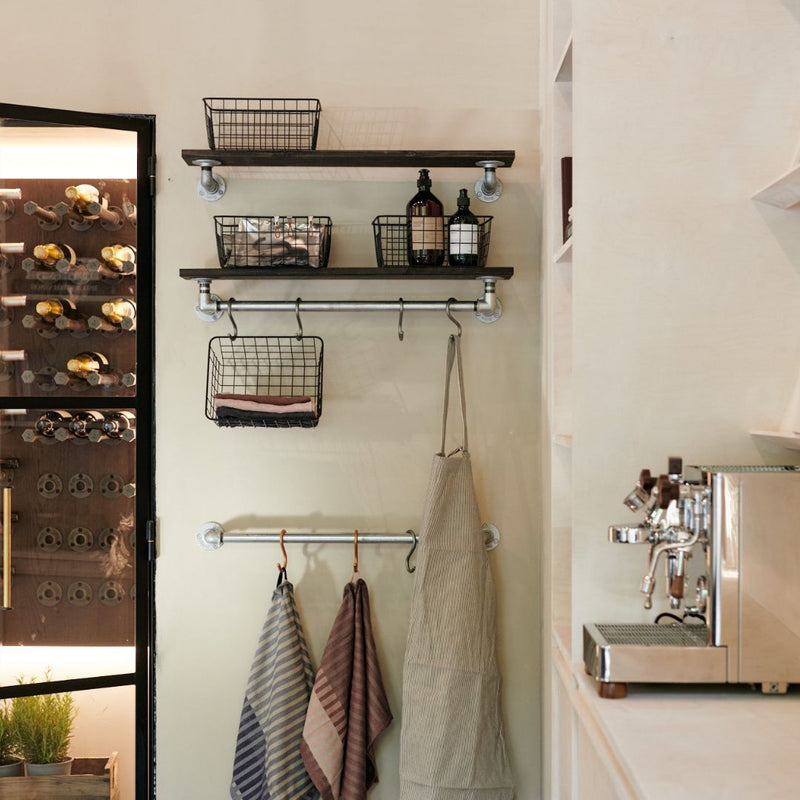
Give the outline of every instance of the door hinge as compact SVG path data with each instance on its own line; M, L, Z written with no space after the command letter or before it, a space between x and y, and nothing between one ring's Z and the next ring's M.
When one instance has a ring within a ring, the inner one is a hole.
M156 165L156 155L152 155L148 157L147 166L150 196L155 196L156 182L156 173L155 169Z
M146 548L148 561L153 562L157 557L156 530L156 522L153 520L148 520L145 526Z

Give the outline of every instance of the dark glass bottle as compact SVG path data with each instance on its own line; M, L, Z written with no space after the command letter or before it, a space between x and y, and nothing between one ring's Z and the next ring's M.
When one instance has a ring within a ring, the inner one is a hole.
M443 264L445 255L444 240L444 220L442 203L430 192L431 182L428 169L420 169L417 184L418 192L407 204L406 211L408 222L408 263L412 266L434 266Z
M479 220L469 209L470 204L467 189L461 188L457 202L458 210L449 220L449 251L448 256L449 264L455 266L477 266L479 262Z

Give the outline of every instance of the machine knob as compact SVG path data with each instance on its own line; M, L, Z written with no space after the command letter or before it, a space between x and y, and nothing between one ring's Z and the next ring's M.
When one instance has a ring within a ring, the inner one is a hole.
M648 493L652 490L656 483L656 479L651 474L650 469L643 469L640 473L638 484L642 487L642 489Z
M696 609L699 614L705 614L707 610L708 598L708 582L705 575L702 575L697 579L695 595Z
M667 509L671 501L679 499L679 486L671 481L668 475L660 475L656 483L658 495L658 507L662 509Z

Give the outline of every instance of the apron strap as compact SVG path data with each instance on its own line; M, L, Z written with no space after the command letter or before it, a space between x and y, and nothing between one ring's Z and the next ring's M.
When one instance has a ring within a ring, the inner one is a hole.
M460 345L460 338L450 334L448 344L446 366L444 401L442 425L442 441L439 455L444 457L446 432L449 403L450 385L453 366L455 361L459 386L462 424L463 429L461 446L452 451L448 456L460 451L468 454L468 445L465 394L463 376L463 369Z

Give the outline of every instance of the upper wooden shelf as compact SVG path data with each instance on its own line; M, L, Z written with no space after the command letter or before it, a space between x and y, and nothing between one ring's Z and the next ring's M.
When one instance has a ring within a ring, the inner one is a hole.
M785 209L790 207L800 202L800 165L797 165L772 183L754 195L752 199Z
M482 150L310 150L276 151L214 150L182 149L182 157L187 164L192 165L198 160L216 160L221 166L254 167L424 167L474 167L479 161L500 161L504 167L511 167L515 157L515 150L488 151Z
M514 271L514 267L383 267L379 268L339 267L318 269L305 267L241 267L239 268L218 268L180 269L179 274L181 278L195 280L285 279L290 278L315 279L358 279L387 280L395 279L458 280L490 278L505 279L512 278Z

